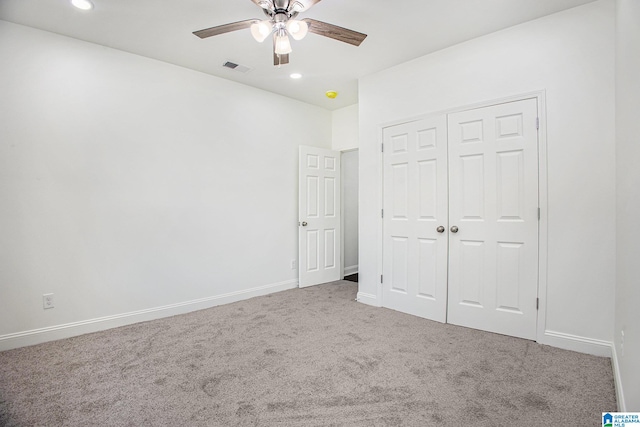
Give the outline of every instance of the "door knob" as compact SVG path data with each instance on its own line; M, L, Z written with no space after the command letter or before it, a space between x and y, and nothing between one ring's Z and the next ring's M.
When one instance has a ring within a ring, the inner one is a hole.
M459 230L460 229L456 226L452 226L450 230L451 230L452 233L457 233Z
M308 225L308 223L306 222L302 222L301 226L302 225L304 227Z
M443 226L438 226L437 228L437 232L439 233L443 233L445 231L445 227Z

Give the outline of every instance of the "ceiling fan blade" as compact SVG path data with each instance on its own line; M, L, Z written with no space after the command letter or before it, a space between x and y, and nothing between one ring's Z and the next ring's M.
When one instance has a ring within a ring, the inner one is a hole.
M302 20L309 24L309 32L344 42L358 47L368 35L340 27L335 25L312 19L306 18Z
M218 26L193 32L193 34L203 39L209 37L244 29L250 28L253 23L259 22L259 20L251 19L252 20L247 20Z
M289 9L290 11L294 11L299 13L307 11L310 8L322 0L291 0L290 2Z
M274 65L277 66L289 64L289 54L287 54L279 55L274 52L273 57L274 55Z

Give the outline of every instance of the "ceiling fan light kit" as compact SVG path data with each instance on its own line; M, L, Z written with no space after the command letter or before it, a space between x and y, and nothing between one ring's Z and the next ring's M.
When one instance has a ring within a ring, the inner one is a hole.
M309 27L307 23L308 22L292 19L287 22L286 27L287 31L294 39L298 41L303 39L308 33Z
M273 27L270 21L257 21L251 25L251 33L255 40L261 43L272 33Z
M271 34L273 34L274 65L279 66L289 63L289 55L292 51L289 35L296 40L302 40L309 32L340 41L356 46L360 45L367 35L320 21L307 18L300 20L295 19L299 13L306 11L322 0L250 0L260 7L268 19L264 20L252 19L223 25L197 31L192 33L201 38L205 38L238 30L249 28L254 39L261 43Z
M274 50L275 54L280 55L284 55L288 54L292 52L292 48L286 30L280 28L275 35L275 46Z

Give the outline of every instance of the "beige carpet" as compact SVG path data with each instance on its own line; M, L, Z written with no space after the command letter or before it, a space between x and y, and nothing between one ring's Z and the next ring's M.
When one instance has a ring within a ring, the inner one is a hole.
M616 409L610 360L539 345L533 342L428 321L385 309L374 308L355 302L356 284L347 281L304 289L297 289L202 311L35 346L0 353L0 426L557 426L600 426L601 412Z

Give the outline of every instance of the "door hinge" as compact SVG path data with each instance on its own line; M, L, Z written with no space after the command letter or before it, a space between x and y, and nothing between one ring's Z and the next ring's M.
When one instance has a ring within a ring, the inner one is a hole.
M381 218L384 218L384 209L381 209Z
M542 209L538 208L538 220L542 219L541 218L541 210Z
M536 310L539 310L539 298L536 298Z
M381 275L380 278L380 283L383 283L383 275Z
M539 127L540 123L539 118L536 118L536 129L540 130L539 129Z
M381 152L384 153L384 145L385 144L381 143Z

